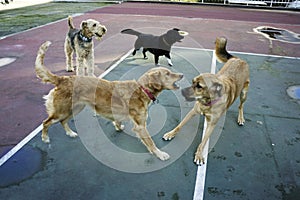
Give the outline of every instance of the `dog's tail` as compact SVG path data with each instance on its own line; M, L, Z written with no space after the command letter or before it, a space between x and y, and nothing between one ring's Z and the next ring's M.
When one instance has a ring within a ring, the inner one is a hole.
M143 34L139 32L132 29L125 29L121 31L121 33L126 34L128 34L138 36L141 34Z
M234 56L227 52L226 48L227 40L227 39L223 37L219 37L216 39L215 46L215 53L218 61L222 63L224 63L228 61L229 59L234 57Z
M57 85L59 81L59 77L50 72L44 65L44 59L45 53L50 45L51 45L51 42L49 40L41 45L38 51L35 63L35 69L37 77L38 77L45 83L51 83L55 85Z
M75 27L73 23L73 19L72 16L68 16L68 25L70 29L75 29Z

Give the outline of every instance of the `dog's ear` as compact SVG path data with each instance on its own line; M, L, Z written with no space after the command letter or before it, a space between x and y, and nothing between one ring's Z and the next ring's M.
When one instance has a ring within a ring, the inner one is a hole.
M159 71L154 71L156 72L152 72L149 77L149 87L155 90L160 91L164 88L163 87L159 80L160 80L161 72Z
M82 21L81 25L81 29L83 29L87 27L87 21Z
M211 88L210 89L211 93L212 92L220 97L222 96L222 92L223 86L220 82L214 82Z
M161 91L163 89L161 84L159 83L153 83L155 82L149 84L149 86L153 89L157 91Z

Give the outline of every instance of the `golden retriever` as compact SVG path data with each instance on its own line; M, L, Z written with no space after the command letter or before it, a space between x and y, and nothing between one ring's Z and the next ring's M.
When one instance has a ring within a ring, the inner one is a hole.
M89 76L58 76L50 72L44 65L44 56L51 42L48 41L41 45L38 51L35 64L36 75L44 82L48 82L56 86L51 90L46 97L45 95L48 118L43 121L42 140L47 143L50 142L48 135L48 127L54 123L60 122L64 128L68 136L72 137L76 137L77 133L73 132L69 127L67 122L72 116L77 114L87 105L94 109L96 113L112 121L118 131L122 129L121 121L129 119L133 121L134 125L133 130L151 153L156 155L160 160L167 160L170 155L158 149L149 134L146 127L148 112L148 105L164 90L175 90L179 88L175 83L183 78L182 74L172 72L165 68L160 67L151 69L141 76L138 80L120 81L111 81Z

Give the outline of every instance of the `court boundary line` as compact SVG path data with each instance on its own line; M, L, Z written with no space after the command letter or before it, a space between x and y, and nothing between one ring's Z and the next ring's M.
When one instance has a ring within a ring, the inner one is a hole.
M208 162L207 163L208 157L208 152L210 139L208 139L206 145L204 146L203 153L204 159L205 164L199 165L197 168L196 180L194 190L193 200L203 200L204 196L204 192L206 178L206 174ZM215 51L213 51L213 53L211 65L211 69L210 73L215 74L216 72L216 58ZM204 138L206 129L207 129L207 122L205 118L204 122L204 126L202 132L202 138L201 143L203 139Z
M286 56L277 55L271 54L255 53L245 52L233 51L229 51L230 53L235 54L249 55L254 56L272 57L276 58L280 58L291 59L300 60L300 57ZM200 49L202 48L190 47L186 47L174 46L173 48L183 49L198 50L210 51L212 52L215 50L211 49L204 48Z

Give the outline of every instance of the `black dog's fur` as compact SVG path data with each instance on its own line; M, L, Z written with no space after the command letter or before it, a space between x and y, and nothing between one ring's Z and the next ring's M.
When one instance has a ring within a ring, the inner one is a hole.
M130 29L126 29L121 31L121 33L126 34L134 35L138 37L134 45L134 50L132 54L134 56L136 53L136 51L143 47L143 54L145 59L147 59L146 52L148 51L154 54L155 62L156 65L158 65L159 56L166 56L168 60L168 64L171 66L173 65L171 61L170 52L172 45L177 42L181 42L181 40L185 37L179 34L180 29L175 28L168 31L164 34L159 36L155 36L151 34L146 34Z

